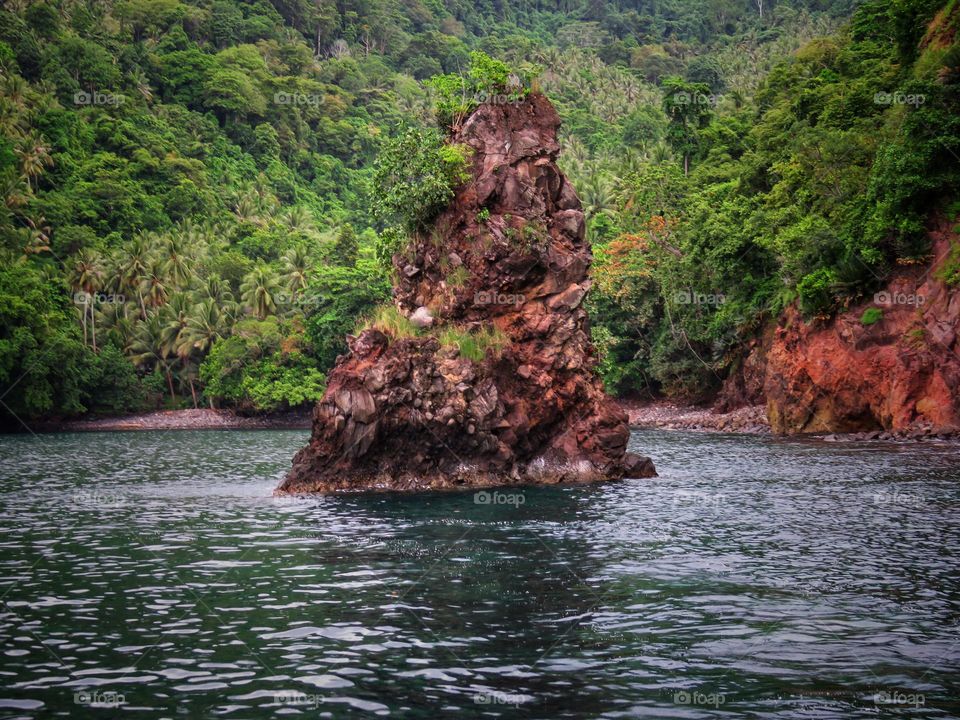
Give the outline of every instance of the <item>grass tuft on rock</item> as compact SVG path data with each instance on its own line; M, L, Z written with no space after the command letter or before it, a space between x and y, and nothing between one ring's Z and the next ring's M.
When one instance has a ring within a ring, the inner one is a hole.
M474 332L454 326L447 326L439 332L438 339L442 347L456 347L461 357L477 362L481 361L489 354L497 358L509 341L508 337L501 329L494 327L484 327Z
M415 336L419 334L418 328L391 303L386 303L377 307L365 321L360 325L358 332L370 329L376 329L396 340Z

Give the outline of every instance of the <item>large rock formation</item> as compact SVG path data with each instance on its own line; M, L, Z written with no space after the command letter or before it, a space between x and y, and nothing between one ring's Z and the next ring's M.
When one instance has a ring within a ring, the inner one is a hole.
M937 278L957 239L948 222L941 220L932 231L934 262L925 269L915 266L902 269L872 301L861 304L827 321L805 322L795 309L787 312L775 330L766 358L765 393L772 430L781 433L888 431L903 433L958 433L960 427L960 291ZM871 324L862 323L864 310L873 307L882 312L882 318Z
M521 103L479 106L452 140L472 147L472 178L458 192L429 235L416 238L408 251L393 258L398 280L393 294L398 309L423 329L417 335L395 337L374 327L349 340L350 354L340 358L329 376L326 395L315 408L311 443L294 457L293 468L277 492L288 493L370 489L407 490L464 486L477 487L524 483L585 482L656 475L650 459L626 452L629 435L626 414L605 396L596 373L583 300L589 288L590 249L584 238L584 216L576 193L556 166L558 115L545 97L534 94ZM471 333L499 338L480 360L453 341L458 337L469 341Z

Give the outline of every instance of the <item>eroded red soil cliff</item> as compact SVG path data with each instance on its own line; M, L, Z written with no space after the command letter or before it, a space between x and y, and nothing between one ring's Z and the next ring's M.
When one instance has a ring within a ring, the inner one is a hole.
M794 308L788 311L776 327L769 348L765 352L765 376L763 388L772 429L781 433L848 432L868 430L882 430L905 433L956 433L960 428L960 291L947 285L937 278L956 238L947 222L939 222L932 232L934 261L929 266L902 269L876 297L826 321L805 322ZM883 314L876 322L864 324L864 311L875 307Z

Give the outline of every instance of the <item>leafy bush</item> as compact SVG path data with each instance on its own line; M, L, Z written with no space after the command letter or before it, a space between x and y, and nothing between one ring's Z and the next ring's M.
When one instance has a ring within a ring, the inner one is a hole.
M396 137L386 140L374 165L373 180L373 212L387 226L399 226L411 233L421 230L445 207L454 194L454 188L468 178L468 147L446 144L438 131L416 128L409 128Z
M140 411L149 407L150 395L156 393L156 385L143 382L137 374L134 365L112 342L101 349L99 353L92 356L92 360L83 394L83 403L90 412L111 415ZM150 386L154 393L147 391Z
M263 321L252 319L241 321L234 335L216 341L198 370L208 397L243 411L274 411L297 407L318 401L322 396L325 388L325 378L314 359L303 353L297 346L297 338L284 334L285 330L274 317Z
M305 293L307 302L306 336L322 370L326 370L333 366L337 355L346 352L345 336L354 330L359 319L390 297L390 286L381 267L368 259L362 257L354 267L323 266L316 269L315 274Z
M820 268L815 271L803 277L797 285L797 292L799 296L801 308L807 314L819 313L829 310L834 303L836 280L835 271L830 268Z
M879 322L883 317L883 312L880 308L870 307L865 310L861 316L860 321L862 325L869 326Z
M527 72L523 73L481 51L472 51L470 55L470 65L467 75L455 74L435 75L425 82L435 93L434 102L436 117L441 126L454 129L459 128L465 118L481 103L492 97L504 97L508 102L519 100L527 94L532 78L539 72L539 68L532 68Z
M936 277L947 285L954 286L960 285L960 244L955 244L950 250L942 265L937 272Z
M402 251L409 242L409 238L406 232L401 228L397 226L392 226L386 228L377 235L375 245L375 257L380 266L388 270L392 267L392 259L394 255Z

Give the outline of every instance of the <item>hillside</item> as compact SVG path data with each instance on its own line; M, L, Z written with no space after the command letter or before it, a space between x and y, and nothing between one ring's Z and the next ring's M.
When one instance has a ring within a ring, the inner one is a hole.
M595 259L590 308L606 388L614 393L711 397L739 362L743 342L794 301L808 316L829 315L875 290L897 264L929 262L925 222L934 210L953 217L958 179L957 2L864 3L855 13L849 2L713 2L705 13L701 2L583 4L194 2L132 0L127 2L19 2L0 12L0 176L5 204L0 220L0 413L5 427L21 427L34 418L208 404L251 411L284 409L315 402L347 333L389 296L389 255L403 243L374 183L375 160L414 131L439 151L444 124L436 119L441 86L428 80L490 67L494 57L552 98L564 123L560 163L582 198Z

